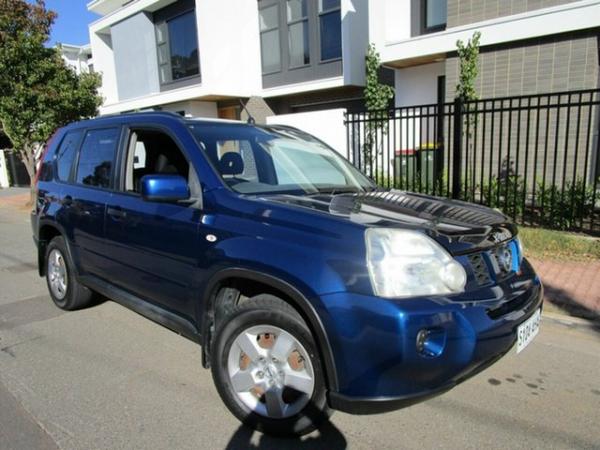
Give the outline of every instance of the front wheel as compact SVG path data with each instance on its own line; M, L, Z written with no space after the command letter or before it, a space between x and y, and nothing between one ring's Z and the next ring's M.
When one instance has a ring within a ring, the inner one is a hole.
M212 354L212 371L214 380L220 395L231 412L245 424L257 430L276 435L302 435L315 429L330 416L326 401L324 376L312 335L299 314L284 301L270 295L259 295L237 306L218 331Z

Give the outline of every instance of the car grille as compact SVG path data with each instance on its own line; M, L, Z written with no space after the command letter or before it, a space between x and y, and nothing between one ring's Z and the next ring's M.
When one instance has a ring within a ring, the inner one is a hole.
M469 255L468 259L469 259L476 280L478 285L483 285L487 284L491 282L490 272L482 254L478 252L477 254Z
M504 243L486 251L469 255L468 258L476 281L479 286L485 285L495 280L496 282L504 280L514 272L513 259L519 257L511 247L511 243Z
M498 279L502 279L510 274L512 270L512 263L508 268L503 264L503 260L502 253L507 252L511 255L510 258L516 257L516 255L512 255L510 248L506 245L501 245L490 251L488 254L495 274Z

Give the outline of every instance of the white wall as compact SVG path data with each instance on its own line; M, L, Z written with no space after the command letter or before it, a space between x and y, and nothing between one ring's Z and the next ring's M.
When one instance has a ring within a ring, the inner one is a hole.
M0 150L0 188L9 188L8 171L7 164L3 150Z
M258 9L255 1L243 0L229 0L225 1L207 0L196 0L196 10L202 80L202 84L210 94L238 96L249 96L254 95L262 89L261 61L258 19Z
M369 41L375 44L380 52L388 42L394 42L410 38L411 34L411 0L372 0L368 2L369 4Z
M61 52L61 56L67 65L73 68L77 74L85 73L89 72L89 61L86 53L83 53L76 50L65 50L64 47Z
M437 102L437 77L445 74L445 62L439 62L424 65L395 70L395 101L396 107L420 105L425 104L432 104Z
M94 56L94 68L95 72L100 73L102 77L102 84L100 89L100 93L104 98L104 103L109 104L118 101L117 85L114 59L113 55L111 38L109 34L101 34L90 31L90 36L93 58Z
M346 128L344 124L346 109L335 109L319 111L281 115L267 117L267 124L277 124L293 126L315 136L325 142L343 156L347 157L347 139Z

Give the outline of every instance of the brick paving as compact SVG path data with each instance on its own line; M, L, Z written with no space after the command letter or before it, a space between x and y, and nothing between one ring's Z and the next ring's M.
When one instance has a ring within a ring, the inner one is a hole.
M541 279L545 289L545 300L559 309L574 316L598 320L600 319L600 261L573 261L541 260L530 258L531 262Z
M7 189L0 189L0 208L5 207L22 210L29 210L31 206L30 201L30 193L29 189L18 189L11 188Z

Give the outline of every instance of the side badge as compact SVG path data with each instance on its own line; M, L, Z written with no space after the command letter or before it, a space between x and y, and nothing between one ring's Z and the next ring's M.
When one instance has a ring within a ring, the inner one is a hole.
M217 241L217 237L215 235L211 234L207 234L206 236L206 240L209 242L215 242Z

